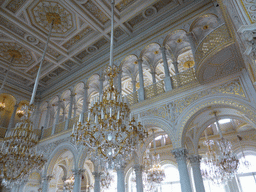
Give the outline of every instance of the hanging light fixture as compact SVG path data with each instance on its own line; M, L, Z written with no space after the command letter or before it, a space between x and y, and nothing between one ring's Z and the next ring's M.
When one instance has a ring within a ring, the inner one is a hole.
M232 151L232 146L231 142L225 139L224 138L220 129L220 127L217 116L217 111L215 111L213 112L216 122L217 131L218 131L220 135L220 139L217 143L219 147L219 165L221 169L225 172L227 180L229 180L233 178L237 172L239 163L239 161Z
M239 161L240 161L239 167L241 171L242 172L249 169L251 164L249 163L251 162L247 161L244 153L243 148L241 144L241 142L243 138L241 136L237 135L237 136L239 143L240 148L242 153L242 159L241 157Z
M109 171L105 170L104 170L102 175L101 176L100 182L101 186L101 187L104 191L104 189L109 189L109 188L111 184L114 180L113 174L112 176Z
M113 46L114 16L114 0L111 1L111 35L110 58L110 65L106 72L108 79L109 85L105 91L99 96L95 102L91 103L91 107L88 112L88 117L86 122L82 124L80 119L77 125L73 127L73 131L71 136L74 140L77 146L87 146L91 152L91 157L99 161L107 162L107 166L116 167L123 165L125 161L131 158L132 151L134 150L136 145L143 141L147 137L147 133L141 123L136 120L132 114L126 101L122 97L121 93L116 88L113 83L114 79L117 75L117 68L113 66Z
M23 111L22 108L18 110L17 111L16 113L19 118L23 117L25 113L24 109Z
M162 168L160 162L160 155L156 153L156 148L155 137L154 130L152 130L153 138L154 149L154 153L151 157L151 165L149 169L147 170L146 171L147 175L147 179L148 183L151 183L155 185L158 185L164 180L165 176L164 170Z
M67 190L72 191L73 189L75 180L73 174L71 177L64 181L64 188Z
M207 134L206 129L205 132L205 136L206 140L203 144L207 147L208 150L205 155L202 159L201 163L202 163L201 169L201 173L203 178L209 180L215 184L221 184L226 182L225 172L219 167L219 160L217 154L214 149L215 148L217 147L214 141L215 140L209 140Z
M41 169L46 161L42 154L38 154L35 147L38 142L38 137L33 131L33 124L30 119L30 116L34 109L34 105L33 105L39 81L40 73L47 49L52 30L54 24L59 24L59 19L55 22L56 12L55 16L54 14L50 17L47 18L50 25L50 30L48 35L46 44L39 67L32 94L29 106L25 105L23 107L24 115L16 126L13 130L8 130L5 136L0 153L0 166L1 164L0 174L2 178L2 184L7 187L11 187L13 184L20 183L22 180L27 178L32 170L37 169Z
M0 111L3 111L5 108L6 107L5 102L6 97L4 96L3 95L3 100L4 101L0 102Z

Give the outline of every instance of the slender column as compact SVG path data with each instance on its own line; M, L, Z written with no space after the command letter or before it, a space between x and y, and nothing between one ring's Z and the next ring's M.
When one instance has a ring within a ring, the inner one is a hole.
M73 94L71 94L70 97L70 104L69 109L68 116L65 127L65 130L67 130L69 125L69 120L71 119L73 106L73 100L75 95Z
M55 120L52 131L52 135L54 135L55 131L56 124L58 124L59 120L60 110L61 106L61 102L59 99L58 103L57 112Z
M187 154L188 153L186 149L182 148L178 149L176 149L172 150L172 153L175 157L178 164L178 168L180 177L181 188L182 192L192 192L190 181L189 175L188 172L186 160Z
M120 192L125 192L125 186L124 171L124 167L121 167L116 170L117 172L117 191Z
M151 72L152 78L152 82L153 84L156 83L156 75L155 77L156 73L157 72Z
M81 177L82 173L86 170L80 169L76 170L72 170L74 175L74 180L75 178L73 190L75 192L80 192L81 190Z
M76 117L77 110L77 106L74 105L74 111L73 118Z
M7 132L8 131L9 131L13 128L14 124L15 117L18 106L18 104L15 104L14 107L14 109L11 117L9 123Z
M162 54L162 56L164 67L165 76L164 80L165 84L165 90L167 91L171 91L172 89L172 80L170 76L169 68L166 55L166 49L165 47L161 47L160 49Z
M143 73L142 64L143 60L140 58L139 60L138 58L139 77L140 87L138 91L139 99L139 101L141 101L145 100L145 95L144 84Z
M133 88L133 92L136 92L136 85L137 81L135 80L130 81L132 82Z
M83 101L83 105L81 119L82 117L82 123L84 123L84 114L88 109L88 100L87 102L88 96L88 91L89 87L85 85L84 90Z
M105 77L102 77L98 80L100 81L99 88L99 95L103 94L103 83L105 79L103 78Z
M200 167L201 156L197 155L191 155L193 156L188 157L189 160L192 168L194 180L196 191L197 192L205 192L205 190L202 177Z
M42 180L43 178L43 183L41 184L43 184L42 188L42 192L48 192L48 187L49 183L52 178L53 177L49 175L47 176L43 176Z
M65 185L66 184L64 184L67 179L68 178L64 175L62 178L63 184L63 192L67 192Z
M47 111L45 119L44 128L44 129L48 128L49 121L50 113L51 106L47 106Z
M119 70L118 75L118 90L121 95L122 93L122 72L123 71Z
M140 165L136 165L134 166L136 178L136 186L137 192L143 192L143 186L142 173L143 167Z
M95 182L94 180L94 192L100 192L100 181L101 173L99 172L93 172Z
M179 64L176 59L174 62L173 60L173 64L175 69L175 73L176 75L179 74L178 64Z
M190 32L188 33L187 34L188 40L189 40L192 52L194 59L195 59L196 45L195 39L193 34L194 33Z

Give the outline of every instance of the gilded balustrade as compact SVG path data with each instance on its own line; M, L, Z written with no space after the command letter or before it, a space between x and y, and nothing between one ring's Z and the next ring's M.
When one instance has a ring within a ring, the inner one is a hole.
M5 136L5 134L7 130L7 128L1 127L0 128L0 138L4 138Z
M52 132L52 127L50 127L43 130L43 138L45 138L51 136Z
M173 89L175 89L182 86L190 83L194 81L196 81L195 70L194 68L191 68L187 70L171 77L172 79L172 83Z
M69 122L68 129L72 129L74 124L78 122L79 118L79 115L75 117L70 119Z
M63 131L65 127L65 123L67 122L64 121L62 122L61 122L57 124L56 123L55 129L55 133L53 134L57 134Z
M165 91L164 85L164 81L162 79L161 81L157 81L159 82L153 84L146 87L145 88L145 99L149 99L161 94L163 94Z
M213 52L221 50L222 48L231 43L233 43L233 41L229 34L228 30L225 24L223 24L221 25L211 32L204 38L199 43L196 49L195 54L195 63L197 68L201 65L208 56L210 56Z
M137 91L135 92L130 94L126 96L127 99L130 105L134 105L134 104L138 103L138 92Z

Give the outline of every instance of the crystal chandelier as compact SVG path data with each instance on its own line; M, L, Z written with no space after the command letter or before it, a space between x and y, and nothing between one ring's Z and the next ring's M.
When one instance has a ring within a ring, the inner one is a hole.
M4 95L3 100L4 101L0 102L0 111L3 111L4 110L6 106L5 103L5 99L6 97Z
M23 107L24 115L20 121L15 127L13 130L8 130L5 136L0 153L0 174L2 178L2 184L7 187L11 187L14 183L20 183L24 179L28 177L31 171L35 169L41 169L45 163L47 159L44 159L42 153L41 155L37 154L36 150L36 146L38 142L38 137L33 131L33 124L30 119L30 116L34 109L34 102L39 81L40 73L47 49L51 34L52 30L54 24L57 24L54 17L50 17L48 21L50 25L50 29L44 51L41 60L34 85L33 91L30 102L29 106L25 105ZM17 52L13 51L9 53L17 54ZM15 58L15 54L14 56L11 58ZM1 88L2 90L3 83Z
M151 183L155 185L158 185L164 180L165 176L164 170L162 168L160 162L160 155L156 153L156 148L155 137L154 130L152 130L153 135L154 153L151 157L150 161L151 166L147 169L146 168L147 178L148 183ZM148 164L148 159L146 156L146 162L144 163ZM145 155L148 156L150 155ZM146 167L148 167L147 165Z
M202 158L201 173L203 178L204 178L211 181L215 184L219 184L224 183L227 181L225 176L225 172L219 167L219 160L217 155L215 151L214 152L214 147L216 147L216 146L213 140L208 140L206 134L206 140L204 143L208 150L206 153L204 158Z
M2 147L0 153L0 163L2 166L0 173L3 178L2 184L6 186L10 186L10 185L15 183L19 183L28 176L33 169L41 169L44 164L45 164L46 160L40 155L35 152L35 147L38 142L38 136L32 131L33 125L29 118L31 112L26 105L24 106L25 114L23 119L18 123L14 129L7 132L3 142Z
M64 181L64 188L67 190L72 191L74 186L74 180L75 182L74 177L75 176L71 176L71 177Z
M227 180L229 180L233 178L237 172L239 163L239 161L232 151L232 146L231 142L225 139L224 138L220 129L220 128L217 116L217 112L215 111L213 112L215 117L217 130L219 133L221 138L220 139L217 143L219 147L219 165L220 167L225 173Z
M114 19L113 20L114 12L114 1L112 0L111 31L110 63L110 65L106 72L109 84L106 90L97 98L95 102L91 104L91 108L89 109L87 121L82 125L81 120L73 129L72 135L71 135L77 146L87 146L91 152L91 156L98 160L104 161L111 167L121 165L131 157L132 151L136 148L134 147L147 137L147 133L144 129L140 122L136 121L132 115L127 102L123 99L121 94L114 85L113 81L117 74L117 69L113 65L113 41Z
M104 189L109 189L109 188L111 184L114 180L113 175L110 174L109 171L105 170L101 176L101 180L100 181L101 187L104 191Z

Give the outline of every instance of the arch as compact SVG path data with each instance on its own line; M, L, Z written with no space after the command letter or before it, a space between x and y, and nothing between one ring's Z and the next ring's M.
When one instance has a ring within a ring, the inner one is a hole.
M158 49L162 46L158 43L151 43L147 45L142 49L142 50L140 54L140 58L142 58L145 53L149 51L150 52L151 52L153 51L149 48L153 47L151 48L155 49L159 48Z
M70 151L72 153L74 161L74 169L77 169L77 157L78 153L76 148L70 143L63 143L61 144L55 148L49 157L49 161L46 163L45 168L46 171L45 175L51 175L56 162L60 155L67 151Z
M96 79L100 79L100 74L96 73L95 73L94 74L90 76L86 83L86 87L87 85L89 88L90 83Z
M220 18L218 16L212 13L207 13L209 14L205 14L198 17L191 23L189 30L189 32L191 32L195 26L197 22L198 22L202 19L209 17L215 17L216 19Z
M165 38L163 42L163 46L166 46L167 42L171 36L175 35L176 33L183 32L184 32L186 35L187 31L183 29L177 29L172 31L165 37Z
M165 119L161 117L157 117L152 115L144 117L141 117L141 121L145 126L148 125L152 125L157 127L161 129L167 134L170 139L172 143L175 142L175 133L172 126L170 125L169 121L168 121Z
M172 143L175 145L175 148L184 147L184 142L187 129L188 130L190 122L200 113L204 110L210 107L216 106L220 106L229 108L234 109L245 115L249 121L253 122L255 125L256 121L256 113L255 115L256 110L252 107L251 107L249 102L239 98L232 96L223 94L216 96L212 96L198 100L194 103L190 105L183 111L179 117L177 125L178 129L179 128L176 133L176 139L177 137L176 143Z
M135 60L134 59L138 60L138 57L134 54L130 55L129 55L124 58L121 62L119 66L120 69L122 69L123 65L130 61L131 59Z

